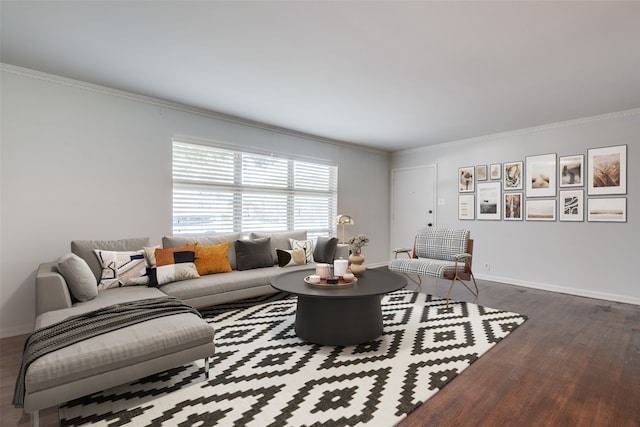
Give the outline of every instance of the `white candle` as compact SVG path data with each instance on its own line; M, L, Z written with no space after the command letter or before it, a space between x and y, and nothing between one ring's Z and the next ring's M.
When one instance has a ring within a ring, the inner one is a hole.
M340 277L344 276L347 270L348 266L348 260L340 259L338 259L334 261L334 275Z

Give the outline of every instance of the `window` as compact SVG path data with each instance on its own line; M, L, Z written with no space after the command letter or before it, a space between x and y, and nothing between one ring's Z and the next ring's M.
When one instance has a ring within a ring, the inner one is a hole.
M173 140L173 234L196 233L216 233L240 231L260 231L307 230L309 236L327 236L335 234L333 220L337 211L337 167L333 165L299 160L282 156L261 154Z

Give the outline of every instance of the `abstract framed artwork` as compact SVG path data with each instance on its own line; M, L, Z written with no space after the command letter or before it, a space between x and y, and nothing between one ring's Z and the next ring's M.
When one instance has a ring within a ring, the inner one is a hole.
M526 157L525 171L526 173L526 197L556 197L556 153Z
M503 176L503 187L505 191L512 190L522 190L523 186L523 161L517 161L515 162L510 162L504 163L503 167L504 171Z
M589 198L587 208L588 215L587 216L589 222L626 222L626 197L621 198Z
M487 165L480 165L476 166L476 181L486 181L487 179Z
M458 195L458 220L475 220L475 198L473 194Z
M543 200L526 200L526 221L556 221L556 199L547 199Z
M501 199L500 195L501 193L500 182L486 182L477 184L478 189L476 202L477 208L477 219L490 220L500 220L501 216Z
M497 180L501 179L501 166L503 166L499 163L497 164L491 164L490 167L490 179L493 180Z
M474 183L475 183L474 178L474 172L475 168L472 166L467 167L463 167L459 168L458 172L459 186L459 192L475 192Z
M584 221L584 190L564 190L559 192L560 194L559 219L561 221Z
M523 192L512 192L506 193L506 191L503 195L504 204L503 213L504 211L503 220L511 220L515 221L523 219L522 209L523 199Z
M587 179L588 195L626 194L627 156L627 145L616 146L592 149L588 149L588 174Z
M561 187L579 187L584 185L584 155L574 155L570 156L563 156L559 157L559 174L560 178L559 185Z

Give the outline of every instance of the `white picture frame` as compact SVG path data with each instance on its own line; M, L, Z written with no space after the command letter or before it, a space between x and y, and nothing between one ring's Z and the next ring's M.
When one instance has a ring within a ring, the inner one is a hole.
M524 197L522 192L503 192L503 200L504 204L503 209L503 219L506 221L520 221L524 219L523 212L523 203Z
M557 175L557 157L555 153L531 156L526 157L525 171L526 181L525 179L526 197L556 197Z
M502 202L501 195L501 189L500 182L483 182L477 184L476 211L477 209L476 217L480 220L501 220L501 206Z
M524 173L523 172L523 161L516 161L514 162L505 162L503 165L503 188L505 191L514 190L522 190L523 186Z
M584 154L579 155L563 156L559 156L559 188L572 187L582 187L584 184Z
M587 217L589 222L626 222L626 206L627 200L626 196L621 198L589 198L587 206Z
M534 199L532 200L526 200L526 221L556 221L556 199Z
M501 178L501 171L502 165L499 163L495 164L491 164L490 167L490 179L493 180L500 180Z
M458 220L475 220L475 198L474 194L462 194L458 196Z
M587 181L588 195L602 195L623 194L627 193L626 183L627 173L627 145L615 146L591 149L588 150L588 172Z
M475 168L472 166L468 166L466 167L460 167L458 170L458 180L459 186L458 190L460 193L469 192L475 192Z
M584 190L561 190L559 193L559 221L570 221L579 222L584 221Z

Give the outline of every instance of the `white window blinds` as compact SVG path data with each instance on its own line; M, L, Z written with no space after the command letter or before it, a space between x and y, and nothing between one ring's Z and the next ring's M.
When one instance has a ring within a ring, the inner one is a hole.
M335 234L333 220L337 211L337 166L262 154L173 140L173 234L196 233L217 233L237 231L262 231L307 230L309 236L326 236Z

